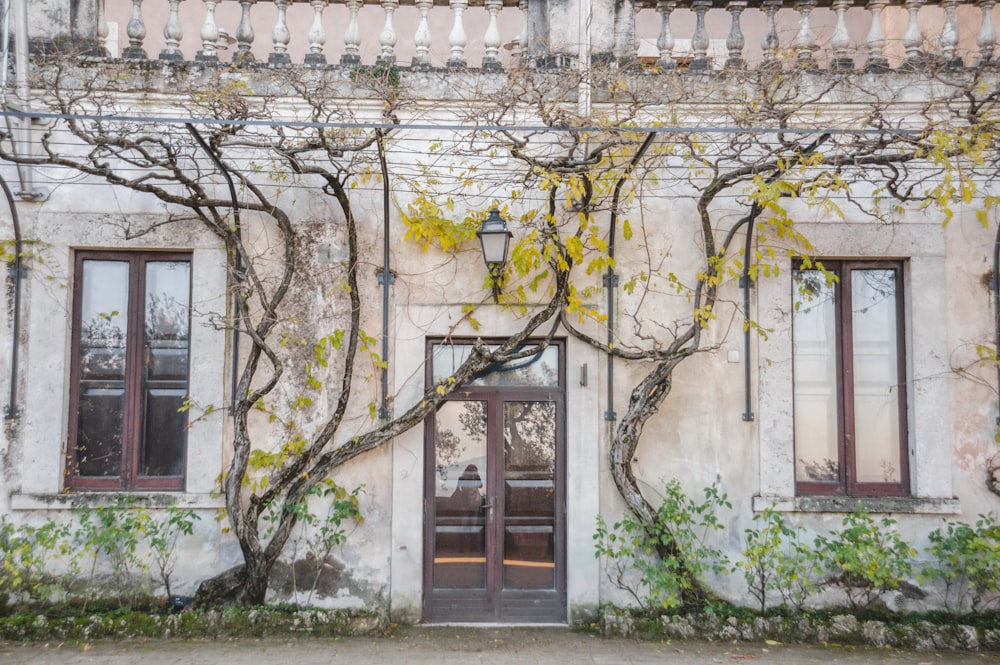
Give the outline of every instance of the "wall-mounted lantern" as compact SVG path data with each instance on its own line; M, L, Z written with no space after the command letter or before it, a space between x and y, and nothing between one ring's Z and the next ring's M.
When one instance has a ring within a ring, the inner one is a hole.
M500 277L507 259L509 244L512 234L507 227L506 221L501 217L498 208L493 208L477 233L481 243L484 261L487 267L492 283L494 301L496 302L500 293Z

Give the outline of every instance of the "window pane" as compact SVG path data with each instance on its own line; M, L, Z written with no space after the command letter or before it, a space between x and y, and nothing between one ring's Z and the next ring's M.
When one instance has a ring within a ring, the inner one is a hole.
M484 497L489 496L486 441L487 403L483 401L451 401L443 404L435 416L435 513L433 587L440 588L483 589L486 585L486 529L488 517Z
M143 476L173 476L182 475L187 425L187 412L178 412L188 391L189 315L190 309L190 266L188 262L158 261L146 263L143 411L143 440L140 452L139 474Z
M472 378L467 385L472 386L519 386L534 387L559 386L559 348L555 346L548 346L541 352L532 356L500 364ZM433 382L438 383L453 375L457 368L471 355L472 344L435 344L433 348Z
M80 368L79 399L77 414L76 467L72 473L81 476L117 476L121 473L128 305L129 266L125 261L84 261L81 275L80 338L78 363Z
M898 356L896 318L897 307L896 274L894 270L884 269L852 270L852 311L856 476L858 482L895 483L901 482L899 411Z
M796 481L804 482L839 482L838 422L838 385L836 351L836 284L827 282L827 276L817 270L798 270L793 277L795 307L793 317L794 433Z
M503 404L505 457L504 482L505 488L503 562L503 588L508 589L551 589L555 587L554 545L555 541L555 483L556 403L547 401L510 401Z

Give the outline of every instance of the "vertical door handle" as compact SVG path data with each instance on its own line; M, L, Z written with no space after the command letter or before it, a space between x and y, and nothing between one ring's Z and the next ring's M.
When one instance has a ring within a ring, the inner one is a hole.
M487 518L490 523L493 523L494 519L494 506L495 500L494 496L490 495L483 498L483 507L487 512Z

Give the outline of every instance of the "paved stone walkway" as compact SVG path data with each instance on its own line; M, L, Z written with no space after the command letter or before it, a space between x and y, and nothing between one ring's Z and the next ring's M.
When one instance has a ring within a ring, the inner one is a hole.
M689 642L648 642L620 639L607 639L562 628L510 628L414 627L401 629L390 637L321 639L248 639L209 641L170 640L22 645L0 645L0 665L428 665L470 665L475 663L533 665L694 665L755 663L785 665L939 665L995 665L1000 662L999 653L949 653L754 644L712 644Z

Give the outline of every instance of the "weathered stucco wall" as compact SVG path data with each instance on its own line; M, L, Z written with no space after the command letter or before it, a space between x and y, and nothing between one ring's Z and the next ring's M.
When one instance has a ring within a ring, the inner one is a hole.
M932 214L910 209L897 214L892 225L878 224L844 205L845 219L832 219L792 206L801 230L815 244L815 254L832 257L891 257L905 260L909 446L912 499L866 502L873 511L895 516L904 536L920 544L943 516L968 519L997 508L997 498L984 488L984 466L994 447L995 377L976 366L975 345L993 340L993 314L984 276L991 268L992 229L979 227L974 210L960 210L947 228ZM63 518L80 495L63 493L63 463L68 415L69 319L73 251L84 248L193 249L192 399L199 404L224 405L228 388L228 333L213 323L227 311L225 256L214 237L186 221L128 240L122 225L162 219L166 212L155 200L56 170L41 173L50 193L43 203L18 202L25 237L41 240L43 262L31 262L25 293L21 380L22 416L4 428L0 512L21 522L53 515ZM753 421L744 420L742 317L736 307L742 296L734 279L722 285L722 301L702 351L677 368L670 397L649 424L633 465L651 502L669 479L678 478L690 496L715 483L734 502L718 544L735 560L754 513L772 504L813 533L839 527L843 505L794 496L791 394L791 258L776 277L760 279L752 293L752 312L768 336L754 338L750 354ZM402 621L420 620L423 586L425 432L417 426L383 449L366 455L338 470L334 480L349 489L364 484L360 508L366 519L334 555L340 566L316 604L378 606ZM393 407L397 411L421 398L426 338L509 334L528 314L490 304L478 248L471 241L453 256L407 242L397 207L390 214L392 268L397 277L390 294L390 373ZM624 510L606 464L610 437L605 355L563 333L567 341L566 556L569 617L577 622L593 616L600 602L629 602L610 582L592 552L597 514L612 523ZM310 340L339 328L344 315L338 289L342 221L326 197L312 189L290 186L280 194L274 193L293 211L305 265L291 297L285 330ZM641 194L626 210L636 237L619 245L618 266L623 275L652 264L690 281L698 269L700 245L692 187L663 168L644 180ZM221 501L211 493L228 457L229 420L221 409L193 425L189 431L186 491L168 496L201 513L196 539L186 540L175 580L179 592L190 593L200 580L240 560L237 546L213 519ZM403 79L419 102L406 109L400 121L454 123L461 114L463 91L490 89L498 79L469 74L421 74ZM374 336L380 329L381 189L373 185L353 192L362 233L364 329ZM663 297L637 321L633 317L641 296L622 294L616 305L619 336L637 344L650 326L667 325L690 310L684 294ZM181 73L138 65L132 77L114 85L161 88L218 83L217 73L190 68ZM394 168L412 173L428 153L426 132L400 135L388 156ZM368 426L368 402L378 394L374 371L361 368L345 438ZM647 369L643 364L617 362L613 409L623 412L630 389ZM515 186L513 173L456 201L458 210L477 208ZM148 113L178 111L170 94L141 93L134 106ZM255 249L268 251L274 233L260 218L247 218ZM721 594L744 602L748 596L738 575L717 582ZM532 193L510 203L510 219L546 202ZM327 386L300 426L306 432L334 395ZM278 85L265 74L223 73L230 80L246 77L255 91ZM260 439L274 445L281 436L263 415L253 424ZM462 317L465 302L484 302L477 311L478 330ZM404 207L414 194L398 181L392 185L396 203ZM378 119L380 108L353 100L357 113ZM840 101L816 111L841 117L851 109ZM680 109L692 118L712 114L711 105ZM9 305L0 321L9 347ZM605 294L596 292L592 305L603 312ZM0 173L14 181L13 167L0 163ZM278 108L297 109L296 99L284 98ZM286 392L275 399L279 409L295 395ZM583 324L593 335L603 335L601 325ZM432 100L444 94L453 99L447 107ZM955 373L962 366L982 382ZM498 172L511 165L498 157Z

